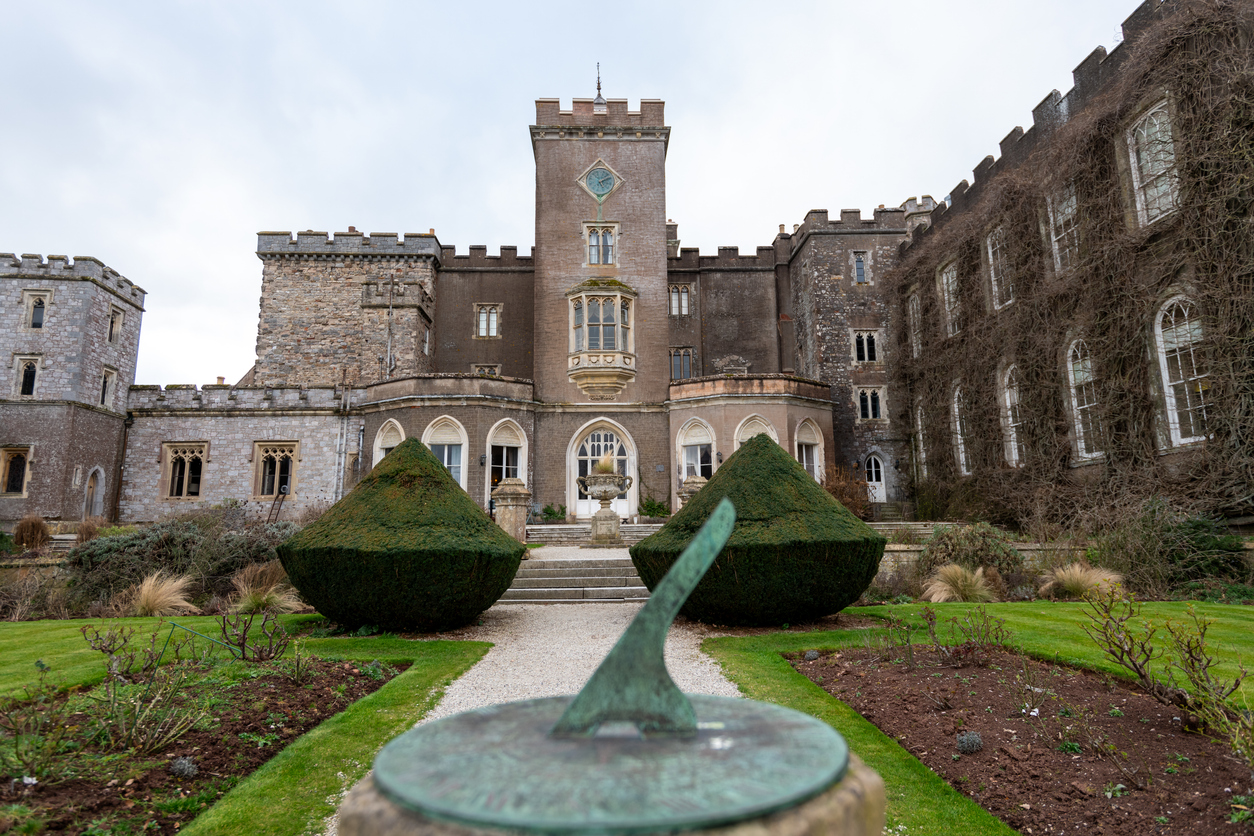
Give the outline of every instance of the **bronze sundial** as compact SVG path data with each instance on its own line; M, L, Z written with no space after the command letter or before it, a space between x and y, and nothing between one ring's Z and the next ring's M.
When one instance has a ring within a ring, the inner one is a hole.
M736 515L730 501L723 500L578 695L513 702L470 711L420 726L391 741L375 759L375 784L393 802L429 817L470 826L551 834L628 834L685 830L727 824L793 807L828 789L845 775L849 752L843 739L828 724L791 709L744 699L682 694L670 678L663 659L664 638L676 614L730 536Z

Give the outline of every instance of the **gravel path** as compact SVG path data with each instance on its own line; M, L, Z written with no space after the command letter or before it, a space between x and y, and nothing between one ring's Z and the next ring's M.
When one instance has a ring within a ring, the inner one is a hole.
M489 641L495 645L480 662L448 687L440 703L420 722L425 722L493 704L578 692L642 606L644 601L618 604L497 605L485 612L480 625L445 634L441 638ZM672 677L683 692L739 697L738 689L723 676L718 665L699 650L703 637L717 634L697 624L673 625L666 642L665 659ZM569 549L545 547L544 557L559 557ZM326 836L337 836L334 816L327 821Z

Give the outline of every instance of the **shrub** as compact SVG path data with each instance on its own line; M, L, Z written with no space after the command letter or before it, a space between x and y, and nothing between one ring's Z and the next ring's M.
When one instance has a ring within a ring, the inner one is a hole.
M1023 560L1019 552L1010 545L1010 538L1006 533L986 523L977 523L969 526L955 526L939 527L925 545L916 565L916 572L920 578L931 577L942 565L957 564L973 571L982 567L995 567L1003 577L1022 571Z
M400 444L347 495L318 520L281 545L277 551L293 585L323 615L349 628L375 624L387 630L452 628L470 623L508 589L526 549L492 522L451 477L446 469L422 443L413 437Z
M186 598L187 590L190 584L190 579L184 576L167 576L159 572L145 578L131 593L131 614L135 616L172 616L195 608Z
M189 592L193 597L220 595L226 597L232 593L231 577L244 566L276 559L275 546L300 529L293 523L281 522L270 525L248 521L231 502L220 506L184 515L114 536L103 535L72 550L67 559L69 579L69 606L78 611L86 610L93 602L108 601L122 591L138 584L146 577L157 572L191 577Z
M552 504L544 506L541 513L545 522L560 522L565 520L567 515L567 509L564 503L555 508Z
M1040 594L1066 598L1083 599L1094 591L1108 592L1114 585L1122 583L1122 577L1116 573L1096 568L1083 561L1077 561L1065 566L1056 567L1042 576L1043 584L1040 589Z
M662 518L669 517L671 512L668 504L655 499L651 495L640 501L639 508L639 512L641 516L652 518Z
M93 516L82 520L78 525L76 531L76 543L80 545L96 538L105 527L106 522L103 517L97 516Z
M632 560L646 586L653 590L723 497L730 498L738 515L731 538L681 609L689 618L723 624L772 625L801 622L835 613L857 600L875 577L886 541L843 507L773 440L760 434L741 446L690 501L659 531L630 548Z
M43 518L35 514L29 514L20 519L14 528L13 539L20 548L27 550L38 549L47 545L51 540L51 530Z
M292 612L300 606L300 600L287 583L287 575L280 561L276 560L261 564L253 564L237 572L231 581L237 593L230 607L236 613L253 613L266 612L285 613Z
M922 600L938 603L952 601L972 603L984 603L994 600L994 594L985 580L983 567L974 571L957 564L948 564L940 567L925 585Z
M1210 579L1249 582L1250 575L1241 538L1227 534L1222 525L1213 520L1188 516L1175 510L1158 498L1145 502L1127 518L1096 537L1086 556L1091 563L1122 574L1129 589L1143 595L1163 597L1189 582Z
M12 536L0 530L0 555L11 554L18 552L19 550Z
M864 521L870 519L871 513L867 482L857 478L848 467L835 467L829 471L823 485L824 489L842 506L859 519Z

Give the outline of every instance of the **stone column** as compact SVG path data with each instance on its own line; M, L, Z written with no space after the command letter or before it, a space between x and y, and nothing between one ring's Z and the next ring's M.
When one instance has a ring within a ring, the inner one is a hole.
M529 504L532 494L527 490L523 481L517 478L504 478L490 494L495 503L496 523L508 534L521 542L526 543L526 523L529 510Z

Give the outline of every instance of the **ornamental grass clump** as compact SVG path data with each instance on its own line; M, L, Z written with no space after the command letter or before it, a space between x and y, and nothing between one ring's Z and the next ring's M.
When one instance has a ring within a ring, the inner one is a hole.
M712 476L707 484L657 532L631 548L631 558L644 583L653 590L720 501L729 497L736 510L736 523L730 539L682 608L682 613L696 620L721 624L762 625L794 624L832 614L855 602L874 579L887 541L835 501L785 450L765 435L757 435L742 445Z
M939 603L953 601L972 603L983 603L995 600L995 594L985 579L983 567L974 571L957 564L948 564L939 568L926 584L921 599L925 601Z
M168 576L160 571L147 577L136 587L128 593L130 615L143 617L152 616L169 616L181 614L196 609L186 598L191 581L187 576Z
M1122 583L1122 576L1117 573L1093 567L1084 561L1077 561L1064 566L1056 567L1043 575L1040 590L1041 596L1050 596L1062 598L1083 599L1094 592L1108 593L1114 586Z
M235 613L290 613L300 606L300 599L289 585L287 575L278 559L266 563L250 565L236 573L232 580L235 592L230 608Z
M526 548L495 525L452 478L438 459L419 440L411 438L394 449L346 496L313 523L278 547L278 554L294 588L324 616L352 630L370 624L390 631L448 629L468 624L506 592L520 564Z

